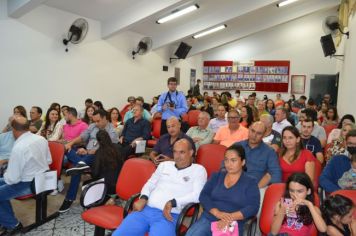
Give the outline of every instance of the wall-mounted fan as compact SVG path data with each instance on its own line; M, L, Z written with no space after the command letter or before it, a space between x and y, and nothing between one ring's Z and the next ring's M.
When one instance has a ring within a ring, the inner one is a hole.
M136 54L143 55L150 51L150 50L152 47L152 39L149 37L145 37L141 39L137 46L136 50L133 50L132 52L132 56L134 60Z
M88 31L88 23L85 19L81 18L80 18L76 20L75 20L71 26L68 32L67 38L65 39L63 39L63 44L67 46L65 51L68 52L68 43L78 44L79 43L84 39Z
M330 34L334 36L335 35L339 32L342 34L348 35L346 36L349 37L349 32L344 32L344 27L339 20L340 19L336 16L329 16L327 17L326 17L322 24L323 28L323 32L324 31L326 35Z

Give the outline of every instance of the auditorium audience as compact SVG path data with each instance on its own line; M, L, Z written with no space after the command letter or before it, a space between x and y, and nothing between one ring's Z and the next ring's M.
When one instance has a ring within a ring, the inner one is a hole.
M79 119L78 118L77 110L73 107L70 107L65 117L66 121L66 123L63 127L63 132L61 140L61 142L65 144L66 143L71 141L78 137L82 132L88 128L88 124Z
M287 119L287 110L282 107L278 107L276 108L275 117L275 121L272 126L272 129L276 131L281 134L282 134L282 132L285 127L292 126L292 125Z
M312 119L307 118L301 122L301 130L300 135L301 133L301 140L303 147L313 153L314 157L316 157L320 163L324 162L323 150L320 142L316 137L312 136L312 131L314 127L314 123Z
M63 126L59 121L59 114L58 110L54 107L50 108L49 108L46 114L44 123L40 129L37 133L37 134L42 136L49 141L59 141L62 135L63 131Z
M338 125L339 121L339 119L337 109L336 107L329 107L329 108L326 114L326 119L322 121L322 126L331 125Z
M224 161L224 169L212 175L205 185L200 194L199 201L203 208L203 212L199 219L190 228L186 235L187 236L211 235L211 225L216 224L219 229L229 228L233 222L237 222L238 225L239 235L243 235L244 224L248 218L255 216L258 212L260 201L260 195L256 179L250 176L244 171L246 163L245 150L241 145L235 144L225 150Z
M203 111L207 112L210 116L210 117L214 117L214 111L210 104L210 98L208 99L204 99L203 104L203 105L200 110Z
M215 133L217 132L220 127L225 126L228 124L226 117L225 119L226 110L224 105L220 104L218 106L217 112L217 116L209 121L209 126L208 124L209 129L210 129Z
M241 115L240 121L240 125L241 125L246 128L247 128L253 123L255 119L254 118L252 109L248 106L246 105L241 108L240 117Z
M83 119L86 113L88 107L93 106L93 100L91 98L87 98L85 101L85 108L79 112L78 118Z
M12 130L11 123L14 115L15 116L22 116L26 118L27 118L27 114L26 110L23 106L19 105L13 108L13 115L9 117L8 122L8 123L4 128L2 131L3 132L7 132Z
M230 110L228 113L228 124L229 125L220 127L216 133L214 139L214 143L223 145L227 147L231 146L233 143L244 140L248 138L248 129L239 124L240 117L239 113L235 110Z
M266 132L264 134L263 138L263 142L270 146L277 154L281 145L281 141L282 139L280 134L272 129L272 125L274 121L273 116L269 114L265 114L260 117L260 121L264 124L266 128Z
M30 121L30 125L29 130L33 133L37 133L38 131L41 127L43 122L41 118L42 114L42 110L41 108L37 106L33 106L30 111L30 116L31 120Z
M119 137L121 133L123 128L122 122L122 118L119 111L116 107L114 107L109 110L109 121L113 126L116 132Z
M275 108L274 101L272 99L268 99L266 103L266 111L270 113L269 114L273 116L274 118L275 112Z
M332 141L336 140L340 137L343 125L348 124L355 124L355 120L354 116L350 114L347 114L343 116L340 121L337 128L333 129L330 133L327 140L327 143L331 143Z
M148 232L152 235L176 236L175 230L178 216L182 209L189 203L199 203L199 195L206 181L207 175L206 170L200 165L193 163L193 159L194 151L192 147L191 142L183 138L175 143L173 147L174 158L173 161L167 161L160 164L157 169L141 190L140 199L134 203L133 207L134 211L129 214L122 222L118 228L114 231L113 236L144 235ZM169 121L177 118L170 118Z
M89 125L93 123L93 114L95 110L94 106L89 106L87 107L86 108L84 118L81 120L83 121L87 124Z
M195 144L196 149L197 151L199 147L204 144L208 144L212 142L214 136L214 132L208 128L208 125L210 120L210 116L207 112L203 111L198 115L198 126L190 127L186 134L190 137L191 137Z
M135 103L132 107L131 105L131 109L126 112L124 118L124 123L125 123L130 119L134 117L134 111L133 111L136 105L143 107L143 99L136 98L135 101ZM145 109L143 109L142 116L144 119L150 122L152 119L151 115L149 111Z

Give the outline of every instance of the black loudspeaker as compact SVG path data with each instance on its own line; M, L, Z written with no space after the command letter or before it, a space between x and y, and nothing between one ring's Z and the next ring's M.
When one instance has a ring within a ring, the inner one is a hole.
M334 55L336 52L335 46L331 34L320 37L320 40L324 54L325 57L332 55Z
M192 47L189 45L183 42L181 42L178 48L175 53L176 56L180 59L185 59L187 55Z
M162 69L164 71L168 71L168 66L163 66Z

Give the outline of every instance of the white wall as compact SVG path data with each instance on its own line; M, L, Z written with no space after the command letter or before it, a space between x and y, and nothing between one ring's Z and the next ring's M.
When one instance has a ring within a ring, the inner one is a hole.
M151 102L152 97L166 90L166 84L167 78L174 75L174 67L179 67L181 71L181 84L178 89L186 92L189 87L190 68L196 69L199 76L202 72L202 60L201 55L169 64L169 57L173 54L173 48L163 48L132 60L131 51L142 37L132 32L126 32L106 40L100 39L100 22L88 19L89 25L89 31L86 39L79 45L70 45L68 54L64 51L65 47L61 42L71 24L79 16L42 5L19 19L8 18L6 14L6 0L0 0L0 69L1 73L0 100L0 129L4 126L14 106L22 104L29 110L32 105L39 105L45 110L54 101L82 109L84 101L87 97L97 100L101 100L107 108L114 106L121 108L126 102L127 97L131 95L144 97L146 101ZM169 65L169 72L163 72L161 66Z
M272 28L267 30L256 33L247 37L209 51L203 54L203 60L232 60L236 61L253 60L290 60L290 74L303 75L307 76L305 95L308 96L309 92L310 79L313 74L335 74L336 66L335 59L324 58L320 42L320 37L325 34L322 30L322 22L325 17L329 15L335 15L335 9L322 12L318 12ZM258 98L266 94L270 97L275 98L275 93L258 92ZM288 99L290 94L282 93L282 97ZM244 96L250 94L250 92L243 92ZM297 97L301 96L298 93Z
M356 107L353 102L355 101L355 97L351 96L355 94L356 84L356 69L355 65L356 57L356 15L349 17L349 28L350 36L348 40L345 36L343 39L343 50L345 51L340 50L337 54L344 54L344 61L339 61L338 67L338 71L340 71L338 103L339 114L348 114L346 113L353 114L356 118Z

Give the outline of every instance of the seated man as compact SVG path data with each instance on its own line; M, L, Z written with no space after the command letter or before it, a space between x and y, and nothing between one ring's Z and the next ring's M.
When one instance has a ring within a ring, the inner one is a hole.
M231 146L233 143L248 139L248 129L239 124L240 117L239 113L235 110L232 110L228 112L228 125L219 128L214 138L214 143L223 145L227 147Z
M88 124L77 118L78 114L77 115L77 110L73 107L67 108L67 112L65 116L66 123L63 128L63 132L61 140L64 143L71 141L79 136L82 132L88 128Z
M204 111L198 115L198 126L191 127L187 132L187 135L192 138L195 144L196 150L198 150L199 146L204 144L208 144L212 142L214 136L214 132L208 128L208 126L210 119L210 114Z
M278 153L279 149L281 146L281 136L278 132L273 130L272 127L274 120L272 115L268 114L264 114L260 116L260 121L265 124L266 130L266 131L263 138L263 142L270 146L271 148L275 150L276 153Z
M226 110L224 105L220 104L217 109L217 117L213 119L212 118L209 123L209 127L215 134L221 126L226 126L228 123L225 117Z
M143 101L141 99L137 98L135 100L135 104L132 106L130 110L125 113L124 119L124 123L128 122L126 121L134 117L134 112L133 110L135 105L139 105L139 106L143 107ZM143 109L142 116L145 119L149 121L151 121L152 118L150 112L145 109Z
M12 130L8 132L2 133L0 135L0 177L2 177L7 167L7 165L12 149L15 141Z
M276 110L275 115L275 121L272 126L272 129L276 131L281 134L282 134L283 129L288 126L292 126L292 125L287 119L287 111L286 109L282 107L278 107Z
M133 204L134 211L125 218L117 230L113 234L113 236L145 235L148 231L150 235L157 235L174 236L178 216L181 211L187 204L192 202L196 203L199 202L199 196L207 178L206 170L201 165L193 164L193 149L190 141L183 138L175 143L173 148L174 156L174 161L167 161L160 164L155 172L141 190L141 195L139 200Z
M31 120L30 121L30 125L29 130L33 133L37 133L38 131L42 126L42 122L43 122L41 118L42 114L42 110L41 108L37 106L33 106L30 111L30 116Z
M151 135L151 127L150 122L142 117L144 109L141 105L135 105L132 109L134 116L126 121L123 130L119 139L119 152L121 152L125 160L131 155L135 153L136 141L144 140L148 140Z
M77 193L80 182L81 176L81 171L91 168L87 165L92 165L94 161L96 151L99 147L96 137L97 132L101 129L105 129L109 135L113 143L117 143L118 139L117 135L113 126L107 119L107 112L103 110L99 109L93 113L93 122L80 136L74 139L65 145L66 150L68 151L66 155L69 161L76 165L75 167L67 170L67 174L71 175L71 179L69 188L65 198L62 205L59 210L60 214L61 213L68 211L71 205L76 198ZM83 142L87 143L85 148L78 148L80 149L73 148L74 145L83 143Z
M179 120L175 117L170 117L166 122L166 126L168 130L168 133L161 136L151 152L150 155L151 160L157 165L161 162L165 161L169 161L173 159L173 146L175 142L183 138L184 138L191 142L194 152L193 151L193 156L195 156L195 145L193 140L188 136L185 133L181 132L181 125Z
M344 173L350 170L351 166L350 159L352 155L356 153L356 130L354 129L347 133L346 138L346 143L348 154L349 152L348 156L342 155L337 155L332 158L327 164L323 170L320 176L319 181L320 186L328 193L333 192L342 188L338 185L338 180L342 177Z
M323 152L320 141L315 137L312 134L313 129L314 127L314 123L312 119L307 118L301 122L301 140L304 148L307 149L312 152L314 156L318 159L320 163L323 163L324 159Z
M49 169L49 165L52 161L47 140L40 136L29 132L29 123L25 117L17 116L11 123L13 135L16 140L10 155L8 166L3 178L0 178L0 224L2 227L2 235L12 235L19 231L22 227L22 225L16 218L11 206L10 200L23 195L31 194L31 183L37 173L43 173Z

